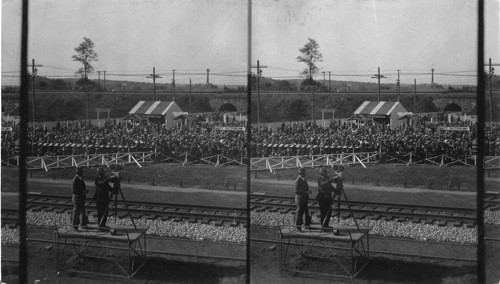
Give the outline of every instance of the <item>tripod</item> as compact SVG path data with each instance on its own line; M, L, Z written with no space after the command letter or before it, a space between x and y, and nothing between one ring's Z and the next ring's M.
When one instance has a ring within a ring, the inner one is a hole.
M337 217L338 223L340 223L341 211L341 199L343 195L346 204L351 215L358 230L360 230L360 228L356 218L353 212L346 194L344 188L342 180L339 181L341 182L337 182L337 190L341 192L340 193L336 195L337 197ZM327 215L328 216L335 209L333 209L335 198L335 195L331 205L328 210ZM340 179L341 179L343 168L341 165L340 171L336 172ZM324 226L329 224L322 224ZM324 222L325 222L327 218L325 218Z
M114 201L114 205L115 223L116 225L117 217L118 195L118 193L121 197L128 215L133 225L135 230L137 231L137 227L134 221L134 219L130 211L127 203L125 197L121 188L120 179L119 175L122 168L120 165L114 166L116 165L112 165L108 167L112 170L114 177L112 181L114 185L113 184L113 188L116 192L110 194L110 199L111 201L113 195L115 196ZM109 203L105 210L105 216L106 216L109 210ZM100 225L101 220L98 220L98 221Z

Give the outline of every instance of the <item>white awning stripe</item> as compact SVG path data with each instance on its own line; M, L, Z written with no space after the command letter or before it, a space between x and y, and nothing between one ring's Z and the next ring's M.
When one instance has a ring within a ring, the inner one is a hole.
M144 101L139 101L129 113L129 114L133 114L137 112L137 110L146 102Z
M155 101L149 108L145 113L146 114L151 114L157 107L161 102L162 101Z
M370 113L370 114L375 115L373 114L377 114L378 110L387 102L384 101L382 101L378 103L375 107Z
M399 103L400 102L395 102L388 112L387 111L386 115L391 115L391 114L395 108L396 108Z
M371 102L367 101L364 101L358 108L354 113L354 114L358 114L362 112L361 111Z
M165 109L162 113L162 115L166 115L167 112L173 104L175 102L170 102L170 103L166 109L165 107Z

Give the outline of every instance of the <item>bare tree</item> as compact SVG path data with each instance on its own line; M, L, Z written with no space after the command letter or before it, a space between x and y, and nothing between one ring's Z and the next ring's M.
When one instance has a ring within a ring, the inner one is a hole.
M320 62L322 62L323 55L319 51L319 45L314 39L308 38L308 42L298 51L302 54L297 57L298 62L306 63L307 67L301 74L308 75L310 82L313 82L313 75L317 73L319 70L315 63Z
M81 62L82 66L74 73L84 79L88 79L88 75L92 73L94 70L93 66L90 64L94 61L98 61L98 54L94 50L94 43L88 38L84 37L84 41L77 47L75 48L76 54L72 56L73 61Z

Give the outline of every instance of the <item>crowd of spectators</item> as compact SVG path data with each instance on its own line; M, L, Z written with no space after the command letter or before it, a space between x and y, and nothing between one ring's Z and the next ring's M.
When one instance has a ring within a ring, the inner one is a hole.
M252 133L249 154L253 157L286 156L328 154L347 152L364 152L379 151L391 154L405 154L412 153L416 158L443 154L456 158L473 155L476 149L476 125L469 122L456 120L450 121L442 117L432 117L420 116L417 122L410 126L392 129L386 124L366 123L357 125L332 121L327 127L322 127L313 122L303 122L283 123L275 129L263 126L252 128ZM187 155L193 160L218 154L235 159L247 157L246 144L246 131L219 130L217 126L229 126L244 127L246 122L239 121L208 123L205 118L169 129L159 124L150 122L118 123L109 120L101 127L86 121L57 123L51 127L37 126L28 129L28 156L47 156L126 152L156 151L160 156L168 157ZM19 125L11 122L2 122L2 155L15 155L19 144ZM485 156L500 156L500 124L485 127ZM449 127L467 127L469 130L446 130L442 128Z
M322 127L313 122L304 122L287 124L283 123L274 130L264 127L252 128L251 153L253 157L282 156L329 154L348 152L362 152L379 151L391 154L407 154L411 153L417 158L423 158L427 155L447 155L453 158L462 158L466 155L470 156L475 153L477 147L476 142L477 127L472 123L465 121L449 121L436 117L431 122L429 117L422 116L414 125L393 129L386 124L375 123L353 124L332 122L328 127ZM485 155L490 156L500 155L500 125L486 126L485 145ZM445 127L464 127L464 130L445 130Z

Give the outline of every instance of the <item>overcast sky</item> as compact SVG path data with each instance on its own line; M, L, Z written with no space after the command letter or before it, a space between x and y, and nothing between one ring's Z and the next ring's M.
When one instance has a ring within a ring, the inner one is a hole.
M264 76L278 78L298 78L300 72L305 66L297 61L298 51L311 37L318 42L324 61L317 64L321 71L330 72L333 80L376 81L370 78L380 68L388 83L394 82L400 68L402 83L430 83L430 69L435 68L435 82L444 84L455 83L476 84L475 74L477 50L477 1L465 0L324 0L253 0L252 5L252 47L253 65L258 60L269 68L263 69ZM107 79L153 81L145 78L154 68L162 77L157 83L171 83L172 69L176 69L176 80L178 84L188 83L190 78L196 83L206 83L206 69L210 68L210 82L217 84L245 84L247 63L247 2L242 0L209 1L205 0L82 0L78 1L60 0L30 0L29 59L35 58L37 64L43 64L38 73L50 77L71 77L80 65L71 59L76 47L88 36L94 43L100 61L92 63L96 71L107 71ZM2 84L17 84L20 60L20 0L2 0ZM500 63L499 30L499 0L486 0L486 59L491 56L494 63ZM319 74L314 78L322 80L323 75ZM97 78L96 72L91 78Z

